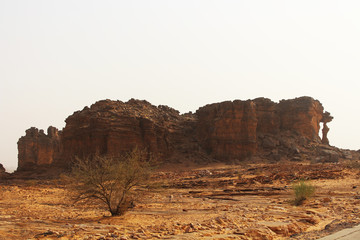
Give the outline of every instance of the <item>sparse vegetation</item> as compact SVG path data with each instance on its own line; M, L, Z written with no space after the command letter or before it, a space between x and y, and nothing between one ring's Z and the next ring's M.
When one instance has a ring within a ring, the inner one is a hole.
M113 157L96 155L91 158L77 159L74 164L70 178L72 179L73 183L71 188L71 192L75 193L76 201L85 200L95 200L105 205L112 216L123 215L133 204L134 198L133 191L135 187L140 185L145 184L150 174L151 169L150 162L145 151L135 148L133 151L122 157Z
M300 181L294 184L293 187L295 197L294 201L294 205L298 206L302 204L305 200L313 196L315 192L315 187L309 183L304 180L300 180Z
M2 181L0 185L0 239L94 239L131 239L135 236L140 239L169 238L182 238L188 231L194 239L212 238L241 235L254 239L265 238L288 239L294 234L300 239L320 237L318 229L323 229L322 234L327 234L334 230L333 226L344 226L348 224L359 224L356 214L351 215L354 211L354 204L358 199L356 184L359 177L358 173L330 163L319 165L307 165L294 163L274 164L262 164L253 164L246 168L217 164L188 168L178 165L161 166L158 172L132 189L129 196L136 200L136 210L122 217L102 217L111 215L105 203L99 204L99 199L74 203L74 199L69 198L68 180L78 184L74 178L70 179L64 173L60 179L14 179ZM283 186L294 179L294 175L305 179L311 176L314 180L307 180L316 187L317 198L305 207L293 207L294 197L291 183L291 195L285 205L284 195L287 192ZM254 229L265 229L270 227L281 230L275 236L274 231L254 231ZM254 171L261 167L267 175L255 176ZM244 175L240 180L234 179L240 173ZM340 225L338 221L333 222L334 219L343 219ZM325 224L331 227L324 229ZM321 213L327 212L319 216L319 208ZM323 186L318 188L316 184Z

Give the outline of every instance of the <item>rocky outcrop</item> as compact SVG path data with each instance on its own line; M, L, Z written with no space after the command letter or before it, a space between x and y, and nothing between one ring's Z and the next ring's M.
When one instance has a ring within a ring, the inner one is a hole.
M33 127L27 130L26 131L26 135L20 138L18 142L18 170L26 170L31 169L37 166L48 166L52 164L54 160L60 157L60 135L59 131L55 128L50 126L47 131L46 135L43 130L38 130L37 128Z
M277 107L278 114L280 118L280 130L287 130L296 132L300 135L312 140L315 139L319 139L318 135L320 127L320 122L323 117L323 107L320 102L309 97L303 97L290 100L281 100Z
M309 97L303 97L290 100L283 100L278 103L273 102L269 99L263 98L258 98L254 100L242 101L236 100L208 105L199 109L196 113L198 117L197 130L198 138L201 145L216 159L244 159L264 150L270 149L272 154L278 155L279 146L283 144L283 154L294 153L300 152L295 146L300 144L298 140L305 141L320 141L318 134L320 127L320 122L325 120L322 106L320 102Z
M83 157L95 154L101 154L118 155L128 151L135 147L146 149L152 154L165 161L180 161L185 159L192 161L214 159L225 161L234 160L241 160L256 155L279 160L283 156L290 157L301 152L301 148L306 146L310 141L320 145L319 131L321 121L325 124L333 119L328 112L323 113L323 108L320 102L309 97L303 97L290 100L283 100L277 103L265 98L243 101L237 100L211 104L200 108L194 113L181 114L177 111L166 106L154 106L145 101L131 99L127 102L103 100L74 113L66 119L66 125L62 132L58 132L56 128L50 127L47 135L35 128L30 128L18 142L19 154L19 170L25 169L32 166L49 165L58 165L67 166L76 156ZM327 129L323 129L323 142L327 140L326 133Z
M169 157L176 147L174 140L178 135L185 135L184 129L180 126L185 118L180 116L178 111L165 106L156 107L145 101L131 99L127 102L105 100L97 102L89 108L85 108L81 111L76 112L66 119L66 125L62 134L63 158L65 162L70 160L76 156L82 157L97 153L100 154L119 155L135 147L146 149L151 153L164 158Z
M278 103L273 102L269 99L263 98L258 98L252 101L256 104L256 115L258 120L257 129L257 134L276 134L287 131L292 132L311 140L319 139L318 135L320 127L320 122L324 122L325 116L328 112L323 113L323 107L320 102L309 97L301 97L296 99L286 100L282 100Z
M278 104L266 98L258 98L252 101L255 103L256 109L256 117L258 121L256 131L258 135L261 134L275 134L279 133L280 129L280 117L278 113L278 109L277 108Z
M1 163L0 164L0 177L1 177L5 175L6 175L6 173L5 169Z
M253 101L241 101L237 100L232 102L229 101L205 106L199 109L196 113L198 118L197 127L197 135L201 146L205 148L207 152L217 159L243 159L251 156L256 153L256 133L257 123L256 106Z

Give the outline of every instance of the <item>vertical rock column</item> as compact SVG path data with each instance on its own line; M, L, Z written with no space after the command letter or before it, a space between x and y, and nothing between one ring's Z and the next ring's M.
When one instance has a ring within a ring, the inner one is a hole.
M321 118L321 122L323 122L322 137L322 143L328 145L329 145L329 141L327 135L330 129L327 125L327 123L332 121L333 117L331 116L329 112L326 111L323 115L322 120Z

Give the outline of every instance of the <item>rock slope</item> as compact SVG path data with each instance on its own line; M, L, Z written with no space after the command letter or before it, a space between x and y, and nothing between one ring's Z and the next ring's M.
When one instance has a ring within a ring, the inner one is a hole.
M35 128L28 129L25 136L20 138L18 143L19 157L19 165L18 170L25 170L41 166L50 166L55 165L66 166L76 157L86 157L93 154L101 154L118 155L137 147L148 150L149 154L153 154L164 161L180 162L185 160L194 161L206 161L213 159L224 161L239 161L256 156L278 160L284 156L288 157L299 153L312 144L321 144L321 140L318 134L320 129L320 122L324 123L324 137L322 142L328 145L327 133L328 129L326 123L330 122L332 118L329 113L325 112L320 102L310 97L301 97L290 100L283 100L277 103L265 98L243 101L237 100L211 104L200 108L194 113L181 114L177 111L167 106L155 106L146 101L132 99L127 102L103 100L74 113L65 120L67 126L61 131L49 126L47 135Z

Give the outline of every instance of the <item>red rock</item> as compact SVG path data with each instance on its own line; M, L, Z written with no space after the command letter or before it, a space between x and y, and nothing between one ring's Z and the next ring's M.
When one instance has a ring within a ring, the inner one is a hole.
M322 139L322 143L328 145L329 145L329 141L327 137L327 135L330 129L329 128L327 125L328 122L332 121L333 117L331 116L329 112L325 112L322 117L321 122L323 122Z
M164 161L194 161L214 158L218 160L240 160L256 155L268 157L272 154L274 159L281 159L280 153L288 157L300 152L299 147L305 147L308 140L320 143L319 135L320 122L324 122L325 127L332 118L329 113L323 113L323 108L320 102L309 97L302 97L290 100L283 100L279 103L275 103L268 99L262 98L244 101L237 100L211 104L198 109L195 114L190 113L180 115L178 111L166 106L154 106L145 101L131 99L127 102L103 100L74 113L66 119L66 125L62 132L50 126L47 135L35 128L28 129L25 136L20 138L18 143L19 159L19 165L18 170L24 170L36 166L60 165L67 166L76 156L85 157L94 154L118 155L137 147L144 149Z
M208 105L197 110L196 115L198 116L197 131L197 135L200 143L206 150L210 154L217 159L242 159L251 156L256 153L256 130L257 126L256 107L254 101L241 101L237 100L232 102L230 101Z
M262 134L266 133L275 134L279 132L280 130L280 117L278 113L277 108L278 104L273 102L269 99L265 98L258 98L254 100L253 100L256 105L256 116L258 120L257 125L257 134Z
M0 162L0 177L4 176L5 174L6 176L6 171L2 164Z
M309 139L317 139L319 138L318 134L320 129L320 122L323 117L323 107L320 102L309 97L301 97L296 99L288 100L283 100L278 104L277 109L280 119L280 129L293 131Z
M33 127L27 130L26 131L26 135L20 138L18 142L18 170L22 170L31 169L37 166L48 166L52 164L56 158L60 156L60 139L58 130L56 128L49 126L48 130L46 135L43 130L39 130Z
M102 100L94 104L89 108L85 108L81 111L76 112L66 119L66 126L63 131L62 135L63 153L63 158L65 162L69 161L76 156L82 157L97 153L101 154L118 155L137 147L142 149L146 148L150 152L158 156L167 157L172 153L174 147L171 143L171 139L175 137L180 129L179 125L182 119L178 111L165 106L156 107L145 101L141 101L132 99L126 103L119 101Z

